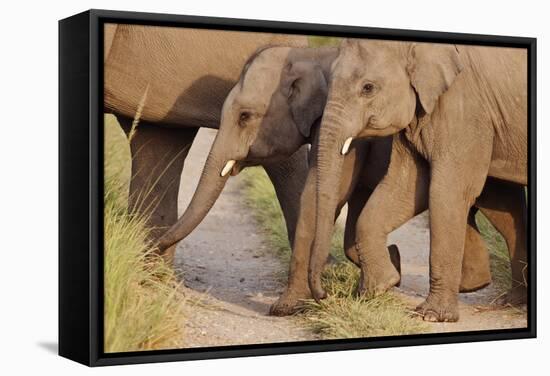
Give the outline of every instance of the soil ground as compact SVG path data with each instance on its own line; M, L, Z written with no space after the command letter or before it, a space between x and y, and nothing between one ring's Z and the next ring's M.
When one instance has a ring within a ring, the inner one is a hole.
M268 317L269 307L284 289L281 275L288 268L265 246L242 195L242 182L238 176L230 178L224 190L209 214L191 235L179 244L175 263L195 304L188 306L185 340L187 347L215 346L314 340L319 337L301 325L295 317ZM427 213L423 213L392 233L389 242L398 245L401 254L402 270L402 284L396 291L412 309L424 299L428 291L428 270L429 234ZM465 331L526 327L526 313L522 310L507 308L496 308L490 304L497 293L490 285L481 291L460 295L460 321L456 323L429 323L428 332ZM183 174L178 206L181 214L186 207L194 191L211 144L216 134L215 130L201 129L190 151Z
M290 317L273 317L268 315L270 305L278 298L284 287L280 273L287 268L275 255L271 254L258 234L258 229L241 194L242 182L238 176L230 178L220 197L205 219L178 247L175 264L182 274L185 284L199 303L189 308L185 337L188 347L299 341L317 339L316 335L301 327L297 319ZM189 154L183 172L179 204L180 214L187 205L194 191L216 131L201 128Z

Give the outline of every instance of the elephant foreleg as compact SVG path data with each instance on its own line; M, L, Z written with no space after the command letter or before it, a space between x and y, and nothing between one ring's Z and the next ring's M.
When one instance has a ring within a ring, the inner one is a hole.
M344 233L344 251L347 258L358 267L361 267L358 254L356 240L356 236L357 222L362 211L372 192L370 189L364 187L360 187L354 191L348 201L348 211ZM398 247L394 244L387 246L391 261L398 273L401 274L400 256ZM396 285L397 286L401 285L399 281Z
M356 231L356 244L361 270L361 278L359 286L359 293L370 297L378 295L399 283L400 277L398 268L395 264L397 260L391 255L392 249L388 250L386 244L388 235L417 214L427 209L429 170L426 162L410 151L400 140L400 136L395 136L390 164L387 172L381 182L377 185L362 211L357 222Z
M313 152L309 156L309 168L307 177L299 203L299 214L293 244L288 283L287 287L277 302L272 305L270 313L274 315L287 315L295 312L299 305L301 300L311 298L311 294L308 282L308 269L312 244L314 239L316 220L316 157ZM346 157L338 196L339 202L335 215L334 220L338 217L341 208L350 197L357 181L366 149L362 147L352 149Z
M177 200L180 183L180 179L185 159L197 132L198 128L167 128L141 121L130 137L130 147L132 159L132 172L129 195L129 211L145 215L151 229L150 234L151 240L155 240L177 221ZM126 134L130 134L131 119L118 119ZM172 263L175 250L175 245L163 254L167 262Z
M358 267L360 267L359 260L355 244L356 238L356 227L359 216L372 192L371 190L365 187L358 187L352 194L348 202L348 210L344 232L344 251L347 258Z

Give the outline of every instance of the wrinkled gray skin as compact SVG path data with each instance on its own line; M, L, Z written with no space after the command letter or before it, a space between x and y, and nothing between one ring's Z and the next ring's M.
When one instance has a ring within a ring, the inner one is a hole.
M526 268L525 218L526 200L523 188L527 183L527 64L525 50L515 49L393 42L347 40L342 43L340 53L332 68L329 94L320 130L318 157L317 195L317 222L315 242L311 256L309 282L315 299L322 299L325 295L320 278L322 266L317 260L328 253L332 223L330 214L337 207L337 198L332 189L338 180L344 159L340 152L346 139L388 136L400 132L394 139L391 160L387 174L377 187L360 215L356 240L361 268L360 294L377 295L399 282L399 275L388 256L383 238L418 212L429 206L431 238L430 267L430 291L428 297L417 309L427 321L455 321L459 318L457 296L460 284L465 236L471 207L479 198L486 180L500 179L514 200L517 215L507 226L515 233L513 245L509 243L513 279L513 286L508 298L524 301L526 296L525 274ZM508 203L495 202L494 196L488 199L493 214Z
M282 44L292 46L307 46L307 37L256 33L129 25L107 24L105 28L104 102L105 112L114 113L128 136L137 109L143 104L138 126L131 138L132 172L129 201L129 209L150 214L148 223L152 228L153 241L177 221L177 199L181 174L186 156L199 127L218 128L223 102L236 81L247 58L261 46L269 44ZM301 150L285 160L274 164L266 162L264 166L276 190L285 218L290 239L292 239L297 217L299 194L305 180L307 167L306 150ZM171 263L175 246L164 254Z
M259 51L249 59L238 82L224 103L220 130L212 147L197 190L187 210L177 223L159 241L161 249L166 249L187 235L199 224L219 195L229 175L222 177L221 173L228 160L238 160L232 171L234 175L244 167L268 161L278 161L291 154L307 143L313 143L312 151L316 150L317 130L326 100L328 76L331 64L337 53L337 48L306 49L279 47L273 47ZM374 142L354 142L345 160L339 191L339 205L332 218L336 218L342 206L347 202L349 206L345 235L345 253L353 262L358 263L354 244L356 219L370 194L385 173L390 156L391 138ZM315 224L316 156L314 152L309 155L309 171L306 185L300 197L300 210L294 243L287 289L271 309L272 314L283 315L292 313L303 299L311 297L307 279L307 272ZM470 291L487 285L490 281L490 275L487 250L474 224L468 228L467 243L467 256L464 261L464 273L461 288ZM398 266L398 255L396 247L391 247L393 259Z

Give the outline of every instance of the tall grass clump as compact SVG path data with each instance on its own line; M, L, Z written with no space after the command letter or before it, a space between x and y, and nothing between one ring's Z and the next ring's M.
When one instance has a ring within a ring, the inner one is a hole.
M355 292L359 277L359 269L345 260L343 253L343 230L337 225L332 239L331 252L338 263L328 268L323 275L323 284L330 296L319 304L312 301L307 302L299 316L306 325L326 338L346 338L379 336L416 333L425 331L425 326L422 322L411 317L405 306L398 297L388 293L374 299L368 300L357 298ZM260 168L248 168L241 173L244 177L247 202L250 207L266 238L269 246L287 263L290 259L291 251L281 210L272 185L264 170Z
M128 144L113 116L106 116L105 121L104 248L104 347L106 352L119 352L174 348L181 347L183 338L182 331L184 297L171 267L165 264L161 258L154 253L154 249L147 239L148 233L144 216L127 214L128 185L130 164Z

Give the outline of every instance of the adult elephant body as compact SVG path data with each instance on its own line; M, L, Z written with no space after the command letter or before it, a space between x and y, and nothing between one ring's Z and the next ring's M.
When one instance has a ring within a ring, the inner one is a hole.
M306 37L243 32L222 31L131 25L120 25L108 24L105 29L104 102L105 111L114 113L131 141L132 167L132 178L130 186L130 209L148 213L153 238L156 238L177 220L177 198L180 176L187 153L199 127L218 128L222 105L227 95L237 80L243 66L250 55L261 46L272 44L304 46L308 43ZM304 150L275 165L264 165L277 191L291 237L295 227L298 196L295 192L304 184L306 167L306 152ZM170 260L174 250L173 246L167 254ZM132 130L132 122L139 124Z
M498 204L481 193L486 181L501 181L514 199L516 219L511 223L515 241L508 243L511 259L513 287L508 297L525 301L526 239L524 187L527 183L527 58L525 50L518 49L375 41L349 41L344 42L333 68L331 86L320 132L318 167L318 203L316 236L312 260L316 260L327 252L328 235L331 231L331 214L338 201L331 190L338 178L343 161L342 146L351 138L381 137L395 134L391 159L387 174L375 190L358 219L364 232L357 234L358 249L362 272L360 291L373 296L392 286L398 279L381 239L414 215L421 208L429 207L431 236L430 271L430 291L426 301L417 308L426 320L453 321L458 319L457 294L459 290L466 228L471 221L469 209L480 199L489 209L489 216L499 212ZM320 283L321 264L313 262L309 281L315 297L319 299L325 295ZM429 166L422 175L410 169L419 159ZM424 188L418 189L422 181L428 182Z

